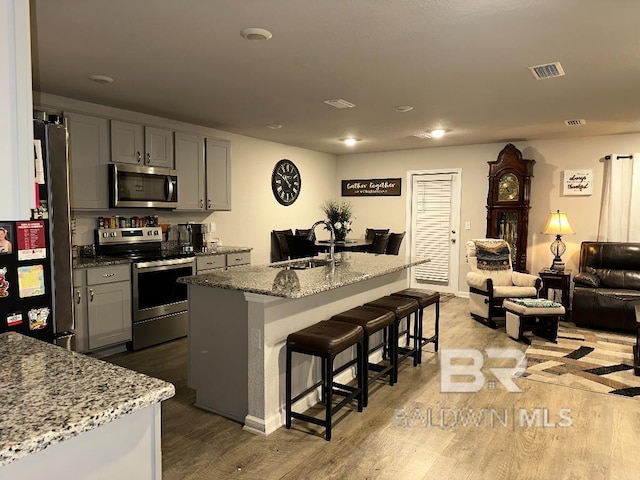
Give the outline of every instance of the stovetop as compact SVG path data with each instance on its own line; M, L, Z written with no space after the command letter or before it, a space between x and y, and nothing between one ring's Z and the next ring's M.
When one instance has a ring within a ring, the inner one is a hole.
M130 259L135 262L176 259L189 258L195 258L194 253L184 253L177 251L147 251L141 252L114 253L110 253L109 256L116 256Z

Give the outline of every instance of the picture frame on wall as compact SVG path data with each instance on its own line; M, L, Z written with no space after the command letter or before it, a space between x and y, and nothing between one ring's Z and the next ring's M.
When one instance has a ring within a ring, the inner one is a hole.
M590 169L578 169L574 170L563 170L563 195L568 196L588 196L593 194L593 171Z

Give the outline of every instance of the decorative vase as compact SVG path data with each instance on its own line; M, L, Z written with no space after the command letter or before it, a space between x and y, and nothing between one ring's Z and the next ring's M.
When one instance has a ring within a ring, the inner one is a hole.
M346 238L347 234L347 229L343 228L339 228L341 229L335 229L335 241L338 242L344 242Z

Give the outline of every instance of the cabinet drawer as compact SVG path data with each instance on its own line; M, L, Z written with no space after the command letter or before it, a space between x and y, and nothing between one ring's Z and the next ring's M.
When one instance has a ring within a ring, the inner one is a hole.
M196 256L196 273L199 273L204 270L219 269L217 268L224 269L225 267L225 255L209 255L205 256Z
M114 266L96 267L87 269L86 276L87 274L87 285L96 285L121 281L130 281L130 265L112 265Z
M251 262L251 252L238 252L240 253L227 254L227 267L237 266L241 265L250 264Z

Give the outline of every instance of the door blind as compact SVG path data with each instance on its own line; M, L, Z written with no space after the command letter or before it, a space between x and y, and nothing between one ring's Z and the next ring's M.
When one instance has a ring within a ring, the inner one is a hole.
M430 261L415 267L415 279L425 281L448 283L449 279L451 217L451 205L453 189L453 183L451 175L434 175L432 179L425 176L417 180L415 187L416 203L416 211L415 215L416 227L415 246L417 255L427 257Z

